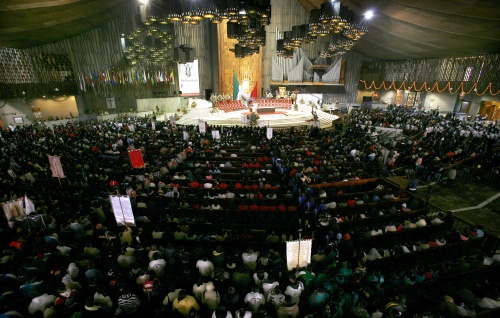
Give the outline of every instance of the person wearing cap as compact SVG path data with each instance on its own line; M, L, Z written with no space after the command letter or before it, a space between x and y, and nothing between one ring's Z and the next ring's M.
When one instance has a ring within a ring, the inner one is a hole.
M401 212L405 213L409 211L408 207L407 209L407 205L406 203L402 203L401 206Z
M226 263L226 255L220 245L218 245L215 250L212 251L212 263L213 263L215 267L223 267ZM227 237L227 232L226 235Z

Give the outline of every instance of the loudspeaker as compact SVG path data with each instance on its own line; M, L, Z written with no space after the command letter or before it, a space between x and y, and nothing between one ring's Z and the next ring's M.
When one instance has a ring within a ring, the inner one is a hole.
M205 89L205 98L208 102L209 101L212 94L212 89Z

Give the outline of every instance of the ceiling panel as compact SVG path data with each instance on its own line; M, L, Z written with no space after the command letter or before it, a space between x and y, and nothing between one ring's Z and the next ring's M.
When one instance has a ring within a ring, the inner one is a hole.
M498 1L484 0L346 0L341 2L359 14L368 9L375 10L375 16L368 24L369 32L355 45L354 50L374 58L388 60L458 56L500 52L500 6ZM0 47L26 48L53 42L85 32L104 24L137 4L137 0L2 0L0 7ZM295 0L308 10L320 7L324 0ZM281 14L274 10L272 14Z

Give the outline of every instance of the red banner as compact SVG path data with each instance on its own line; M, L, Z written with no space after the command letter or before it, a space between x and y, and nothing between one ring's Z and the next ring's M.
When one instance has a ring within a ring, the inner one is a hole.
M131 163L132 168L144 168L144 163L141 151L139 150L129 150L128 153Z

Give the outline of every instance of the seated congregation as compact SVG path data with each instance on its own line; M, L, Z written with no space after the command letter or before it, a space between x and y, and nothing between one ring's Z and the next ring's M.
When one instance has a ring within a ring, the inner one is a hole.
M449 212L432 210L410 190L391 185L382 177L398 171L413 170L421 180L439 181L438 175L458 161L482 156L491 158L495 156L491 143L499 128L463 123L453 118L442 119L438 114L414 114L412 110L393 109L383 113L372 111L352 112L350 124L342 131L299 128L274 129L272 138L268 138L265 127L208 127L207 133L200 133L197 126L178 126L156 121L156 131L151 131L151 119L133 119L121 126L113 122L69 124L51 129L29 126L2 133L0 194L4 202L25 196L31 199L37 209L30 215L2 221L1 293L2 317L377 317L408 316L421 317L496 316L500 307L498 238L488 235L482 226L464 223ZM311 261L307 267L288 266L286 241L312 240ZM135 223L120 227L114 218L109 197L116 194L130 196ZM403 127L414 134L401 141L370 129L378 125ZM60 156L65 178L53 178L46 155ZM140 149L145 165L139 169L131 167L126 151ZM212 137L212 130L220 131L220 140ZM427 132L414 138L415 130Z

